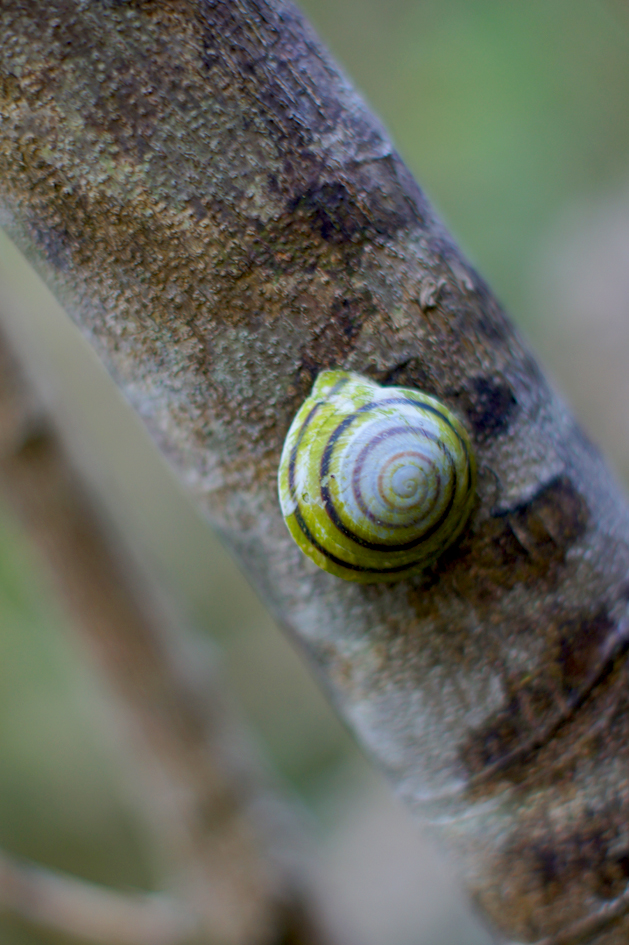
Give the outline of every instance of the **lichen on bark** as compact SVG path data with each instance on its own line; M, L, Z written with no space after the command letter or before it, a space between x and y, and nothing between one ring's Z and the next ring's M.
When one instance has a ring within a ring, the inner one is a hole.
M438 824L459 851L470 889L503 933L527 942L553 935L616 900L629 876L626 686L624 656L628 635L629 515L617 485L539 369L482 280L461 256L376 122L294 8L277 0L102 0L3 0L0 12L0 170L1 220L99 350L107 365L279 619L309 652L340 710L416 812ZM293 545L281 519L276 494L277 463L287 427L320 369L352 369L385 383L409 385L436 395L463 420L473 436L479 467L478 498L466 533L429 571L392 587L356 587L316 570ZM606 922L597 942L624 942L628 922Z

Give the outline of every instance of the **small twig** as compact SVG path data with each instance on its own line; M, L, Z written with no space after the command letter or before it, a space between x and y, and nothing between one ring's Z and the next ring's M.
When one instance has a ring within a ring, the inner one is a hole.
M14 510L49 571L80 639L115 695L140 768L145 767L142 804L153 817L154 836L170 860L171 881L184 904L198 919L204 942L225 945L264 945L285 938L303 945L330 941L314 918L292 863L293 828L282 799L278 801L212 665L135 565L121 537L110 528L76 463L71 461L46 401L34 382L16 360L9 338L0 330L0 492Z
M111 890L66 874L32 864L19 862L5 853L0 851L0 912L13 914L32 924L101 945L180 945L191 940L197 929L197 922L181 905L162 894L130 893Z

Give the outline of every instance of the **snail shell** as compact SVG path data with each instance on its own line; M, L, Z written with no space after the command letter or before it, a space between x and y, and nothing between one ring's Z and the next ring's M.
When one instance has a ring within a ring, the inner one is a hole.
M369 583L397 581L433 562L460 533L467 520L474 500L476 479L475 463L467 430L439 400L413 389L381 386L357 374L329 370L318 376L311 393L293 420L284 445L278 474L280 503L287 526L298 545L321 568L347 580Z

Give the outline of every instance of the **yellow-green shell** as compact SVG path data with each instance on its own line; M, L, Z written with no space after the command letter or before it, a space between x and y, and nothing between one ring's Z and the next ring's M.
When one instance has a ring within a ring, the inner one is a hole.
M458 419L439 401L417 390L397 387L383 387L357 374L330 370L319 375L312 390L291 424L283 449L278 476L280 504L288 528L299 547L323 569L345 579L364 583L395 582L433 562L462 531L474 501L476 478L475 463L468 434Z

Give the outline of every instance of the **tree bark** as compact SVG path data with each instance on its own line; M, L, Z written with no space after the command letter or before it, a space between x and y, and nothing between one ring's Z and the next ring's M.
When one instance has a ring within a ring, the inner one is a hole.
M606 904L621 901L629 873L628 717L625 654L629 632L629 515L624 498L598 455L552 390L484 283L457 251L385 135L294 8L277 0L102 0L3 0L0 12L0 165L3 223L90 338L163 449L281 622L307 651L336 705L409 803L457 848L470 890L503 935L526 941L582 942L586 917L600 916L586 935L600 945L625 942L629 920ZM409 385L436 395L461 417L473 435L480 470L477 504L462 538L428 572L392 587L351 585L315 569L294 546L279 515L275 479L283 435L318 371L332 366L360 371L383 383Z

